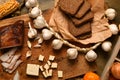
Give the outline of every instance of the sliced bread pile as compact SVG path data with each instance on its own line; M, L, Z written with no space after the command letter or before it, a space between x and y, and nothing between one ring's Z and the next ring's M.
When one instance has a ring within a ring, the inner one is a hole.
M89 37L91 37L91 22L94 16L91 10L91 6L89 2L86 0L59 0L58 5L61 11L63 11L64 14L68 16L67 17L72 21L68 23L69 25L69 32L75 37L79 39L85 39Z

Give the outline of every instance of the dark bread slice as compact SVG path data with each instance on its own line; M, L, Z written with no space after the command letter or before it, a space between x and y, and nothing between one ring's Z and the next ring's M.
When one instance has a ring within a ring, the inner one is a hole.
M75 15L76 18L80 18L85 15L88 11L88 9L89 11L91 6L90 3L86 0L84 0L84 2L82 6L80 7L78 11Z
M83 4L84 0L59 0L58 4L61 10L68 14L72 15L76 14L80 6Z
M1 29L0 30L0 49L8 48L12 47L21 46L23 43L24 27L24 21L22 20L18 20L18 21L13 24L14 25L9 25L4 27Z
M79 19L74 17L71 17L71 19L75 26L78 26L83 24L87 22L92 20L94 16L92 12L90 10L87 14L86 12L86 15Z
M75 25L71 22L69 22L69 31L73 36L77 37L83 34L91 32L91 24L92 23L88 22L84 24L79 26L80 27L75 27Z

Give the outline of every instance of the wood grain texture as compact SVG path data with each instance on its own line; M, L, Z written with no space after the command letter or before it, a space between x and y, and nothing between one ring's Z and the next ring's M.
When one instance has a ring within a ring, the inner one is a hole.
M25 21L25 29L24 44L17 52L21 53L22 54L21 58L23 61L23 63L16 69L19 71L20 75L20 80L46 80L43 76L41 72L40 73L38 77L35 77L26 75L26 65L29 63L37 64L41 65L45 64L48 59L49 55L54 55L55 57L56 55L54 63L55 62L59 63L58 64L58 68L53 70L53 76L47 79L48 80L58 80L57 74L57 70L62 70L63 72L63 78L59 80L64 80L70 78L82 75L89 71L96 71L97 67L96 62L90 63L87 62L84 57L84 54L80 53L79 54L77 59L72 61L68 59L66 55L66 50L70 47L68 47L64 45L62 48L63 49L57 50L57 51L53 49L51 45L52 41L54 38L54 37L51 39L47 41L44 41L42 44L41 48L34 48L33 49L33 45L31 51L32 51L32 56L30 58L26 59L26 52L30 49L26 46L28 45L26 43L28 39L27 35L28 29L27 21L28 22L32 20L28 17L27 13L26 15L22 15L17 17L8 19L1 21L0 22L0 27L14 23L16 21L21 19ZM6 73L3 69L3 68L0 63L0 80L9 80L13 79L13 77L16 71L11 74ZM45 60L43 62L39 62L38 60L38 56L41 54L45 56ZM45 11L44 16L47 21L49 21L51 11L47 12L46 13ZM38 42L33 40L32 42L32 46L33 44L34 45ZM1 55L4 53L0 52L0 56ZM41 32L41 30L37 30L40 32Z

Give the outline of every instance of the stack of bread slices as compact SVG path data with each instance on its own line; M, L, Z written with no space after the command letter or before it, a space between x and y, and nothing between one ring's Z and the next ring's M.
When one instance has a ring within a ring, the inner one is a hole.
M72 21L67 24L69 24L69 28L68 28L70 33L75 37L79 39L85 39L91 37L91 23L94 16L94 15L91 10L91 6L89 2L86 0L59 0L58 5L60 9L60 10Z

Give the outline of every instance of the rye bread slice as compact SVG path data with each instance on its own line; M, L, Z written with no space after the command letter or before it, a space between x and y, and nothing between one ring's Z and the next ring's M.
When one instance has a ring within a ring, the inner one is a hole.
M90 9L91 5L90 4L87 0L84 0L84 2L82 6L80 7L78 11L75 15L76 18L80 18L86 14Z
M15 24L5 26L5 27L0 29L0 35L1 33L0 38L0 49L10 48L13 47L22 46L23 44L24 29L24 21L23 20L19 20L14 23Z
M68 14L72 15L76 14L80 6L83 4L84 0L59 0L58 4L61 10Z
M92 12L90 10L89 12L85 14L82 18L79 19L74 17L71 17L71 19L75 26L78 26L83 24L87 22L92 20L94 16Z
M77 37L83 34L91 32L91 26L90 22L88 22L84 24L79 26L80 27L75 27L75 26L71 21L69 24L69 31L73 36Z

